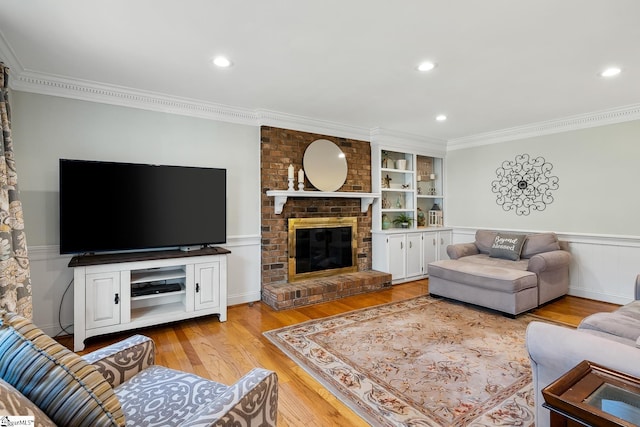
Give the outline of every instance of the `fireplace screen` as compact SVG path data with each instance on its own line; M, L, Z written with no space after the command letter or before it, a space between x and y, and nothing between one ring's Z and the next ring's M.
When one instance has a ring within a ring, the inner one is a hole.
M289 220L289 281L299 280L306 277L317 277L349 272L357 271L356 256L357 241L356 237L357 227L357 218L305 218Z

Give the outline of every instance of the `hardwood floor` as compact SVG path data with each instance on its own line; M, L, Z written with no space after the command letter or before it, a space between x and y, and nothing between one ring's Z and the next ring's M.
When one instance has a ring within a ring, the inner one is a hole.
M151 337L157 345L157 364L194 373L230 385L255 366L277 371L279 378L279 416L278 421L280 426L368 426L365 422L285 355L263 337L262 332L312 319L320 318L357 309L418 296L428 293L428 279L394 286L390 289L351 297L332 302L278 312L263 303L246 304L229 307L227 322L220 323L215 316L186 321L132 332L88 339L85 353L92 351L136 333L140 333ZM583 317L595 312L615 310L616 305L568 296L533 311L533 313L544 318L576 326ZM67 336L59 341L72 349L72 339Z

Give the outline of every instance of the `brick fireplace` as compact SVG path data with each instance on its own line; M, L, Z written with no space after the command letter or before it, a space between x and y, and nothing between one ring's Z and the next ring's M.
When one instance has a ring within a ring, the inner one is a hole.
M263 301L277 309L285 308L330 300L357 293L370 291L377 287L388 287L391 279L385 274L371 271L371 212L361 213L360 199L336 198L289 198L280 215L274 213L274 198L266 195L267 190L285 190L287 186L287 167L293 163L296 173L302 166L304 153L307 146L317 139L328 139L340 147L346 157L348 168L345 184L337 191L354 192L371 192L371 151L369 142L270 127L261 127L261 229L262 235L261 272ZM344 218L353 217L357 218L356 247L357 272L345 274L343 278L335 277L313 279L288 283L289 258L288 237L288 218L320 218L324 217ZM305 177L305 190L315 190Z

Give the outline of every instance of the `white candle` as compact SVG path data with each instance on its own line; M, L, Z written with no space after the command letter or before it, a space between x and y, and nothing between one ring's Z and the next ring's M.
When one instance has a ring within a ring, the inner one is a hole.
M302 169L301 168L298 172L298 181L299 183L303 183L304 181L304 170Z
M294 168L292 164L290 164L288 168L288 177L289 179L293 179L294 177Z

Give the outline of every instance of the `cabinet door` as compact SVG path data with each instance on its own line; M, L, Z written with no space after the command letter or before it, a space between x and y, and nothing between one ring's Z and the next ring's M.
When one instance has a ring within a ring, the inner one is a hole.
M428 274L428 264L432 262L437 260L438 252L438 232L424 232L423 235L423 258L425 274Z
M438 251L439 251L438 256L438 260L444 260L449 259L447 252L447 246L451 244L452 240L452 231L438 231L439 246Z
M408 234L406 239L407 247L406 277L414 277L422 275L422 236L419 232L414 234Z
M387 237L387 249L389 268L389 273L392 274L392 281L406 278L406 255L405 234L392 234Z
M120 319L121 305L120 272L108 272L102 273L86 274L86 328L89 329L120 324Z
M210 262L208 263L195 264L195 306L195 310L214 308L220 306L220 262Z

